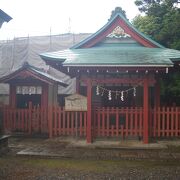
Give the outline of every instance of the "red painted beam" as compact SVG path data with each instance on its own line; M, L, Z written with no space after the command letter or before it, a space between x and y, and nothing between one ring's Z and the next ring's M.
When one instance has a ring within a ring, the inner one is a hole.
M107 83L112 83L121 84L119 83L128 84L140 84L141 86L141 82L143 85L143 78L109 78L105 79L107 78L102 79L101 77L101 79L97 78L98 79L91 79L91 80L93 84L100 83L104 83L109 84ZM148 83L153 84L155 83L155 79L153 78L152 78L148 80ZM87 78L83 78L80 80L84 82L87 83Z

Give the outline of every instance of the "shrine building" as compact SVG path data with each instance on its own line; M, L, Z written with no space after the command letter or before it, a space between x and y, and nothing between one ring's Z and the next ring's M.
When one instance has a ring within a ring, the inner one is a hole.
M10 105L17 108L21 97L17 94L22 90L22 86L32 87L32 92L38 92L39 87L41 96L32 98L32 102L36 103L37 99L45 109L46 107L48 113L43 120L39 115L40 120L38 125L39 132L43 132L41 125L46 120L49 137L66 136L76 136L86 138L87 143L91 143L99 138L114 138L118 140L133 138L137 138L141 140L145 143L149 143L151 139L157 138L180 137L180 107L173 106L169 107L165 107L161 102L160 95L160 79L169 73L173 73L180 70L180 51L166 48L140 32L128 21L124 12L121 8L116 8L112 13L110 18L106 24L95 33L84 40L68 49L55 52L50 52L39 54L45 63L59 71L64 73L72 78L76 78L76 93L69 96L65 97L64 102L59 107L56 98L54 98L54 103L48 104L48 97L52 96L52 91L48 91L48 87L54 89L53 97L57 96L57 93L55 84L59 84L62 86L69 86L60 79L56 79L34 68L29 66L18 71L2 79L1 82L5 82L11 84L10 97ZM5 127L14 130L19 129L33 133L32 123L26 122L25 118L20 121L26 124L27 128L21 129L21 124L17 129L14 120L6 115ZM28 82L23 78L28 76L31 77ZM17 76L19 80L15 80Z

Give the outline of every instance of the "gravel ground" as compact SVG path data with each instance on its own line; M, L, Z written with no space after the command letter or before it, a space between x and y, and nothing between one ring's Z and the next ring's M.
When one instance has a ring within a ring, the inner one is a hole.
M57 158L27 157L17 156L16 153L24 148L28 146L36 146L36 143L40 142L37 140L32 140L31 142L18 140L10 140L10 148L9 152L5 155L0 155L0 180L50 180L63 179L74 180L78 179L87 180L99 180L103 179L112 180L120 179L124 180L129 179L137 179L170 180L176 180L180 179L180 164L179 159L134 159L129 160L125 159L101 159L101 160L94 158L93 159L87 158ZM110 155L112 153L110 149L109 151ZM86 149L83 150L86 151ZM100 153L100 151L97 152Z
M46 159L30 158L25 158L5 156L0 158L0 179L5 180L33 180L31 179L40 180L44 180L48 179L52 180L61 179L95 179L99 180L102 179L109 179L107 180L114 179L160 179L164 180L166 179L173 180L180 179L180 165L176 163L171 162L167 163L162 163L157 165L155 162L148 164L148 162L123 161L119 162L115 161L93 161L87 160L89 161L83 160L78 161L76 160Z

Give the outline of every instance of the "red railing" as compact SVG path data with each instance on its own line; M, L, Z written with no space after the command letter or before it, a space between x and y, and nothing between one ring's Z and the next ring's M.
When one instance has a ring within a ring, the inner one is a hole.
M176 137L180 136L180 107L158 107L160 108L154 109L152 110L150 114L150 135L153 137Z
M27 109L17 109L8 107L4 107L2 108L3 120L3 129L7 132L20 132L32 134L38 133L41 134L45 134L49 133L52 138L52 136L67 135L80 136L85 136L86 134L86 126L87 112L75 112L65 111L64 107L57 107L59 106L46 108L42 107L35 107L29 106L29 108Z
M65 111L64 107L53 107L52 112L52 136L68 135L81 137L86 136L86 132L87 116L87 112L83 111L79 111L75 112L71 111Z
M41 107L34 107L30 106L26 109L18 109L7 107L1 108L3 123L3 127L6 132L20 132L32 134L34 133L45 134L49 134L49 137L61 136L62 135L71 136L86 137L87 121L87 112L77 112L65 111L64 107L57 107L59 106L45 108ZM93 109L92 114L92 132L93 138L100 137L143 137L143 108L139 108L99 108ZM160 107L162 108L153 109L149 111L149 137L180 137L180 107Z
M6 132L17 132L30 133L28 134L35 133L48 133L48 112L46 108L41 107L31 107L31 106L27 109L19 109L7 107L5 107L2 109L3 115L3 127Z
M132 136L142 136L143 134L143 109L141 108L98 108L94 110L94 136L97 137L117 137L121 136L123 139L123 137Z

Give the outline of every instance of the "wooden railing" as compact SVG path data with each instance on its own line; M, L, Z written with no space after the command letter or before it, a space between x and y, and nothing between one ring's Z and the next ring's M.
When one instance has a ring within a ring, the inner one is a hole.
M153 137L180 137L180 107L160 107L156 109L152 109L150 113L150 135Z
M43 133L48 133L48 113L47 108L39 107L33 107L31 106L27 109L19 109L7 107L5 107L2 109L3 115L3 129L7 132L20 132L32 134L33 133L40 133L45 134Z
M79 111L75 112L69 111L65 111L64 107L53 107L52 112L52 136L68 135L81 137L86 136L86 132L87 116L87 112L85 111Z
M7 107L3 107L1 111L2 112L3 122L3 128L5 132L21 132L31 134L45 134L49 133L51 137L54 136L66 135L79 136L85 136L86 134L86 126L87 112L75 112L65 111L64 107L58 107L58 106L46 108L42 107L35 107L29 106L29 108L25 109L18 109Z
M78 112L65 111L64 107L57 107L59 106L45 108L41 107L34 107L30 106L26 109L18 109L7 107L1 108L1 114L3 121L3 129L7 132L20 132L32 134L34 133L41 134L47 134L51 137L60 136L62 135L71 136L85 137L87 128L87 112ZM92 134L93 138L100 137L143 137L144 130L143 125L143 108L139 108L99 108L93 109L92 114ZM162 108L153 109L149 110L149 126L148 131L149 137L180 137L180 107L160 107Z
M123 137L132 136L142 136L143 134L143 109L141 108L98 108L94 110L94 132L96 137L116 137L121 136L123 139Z

